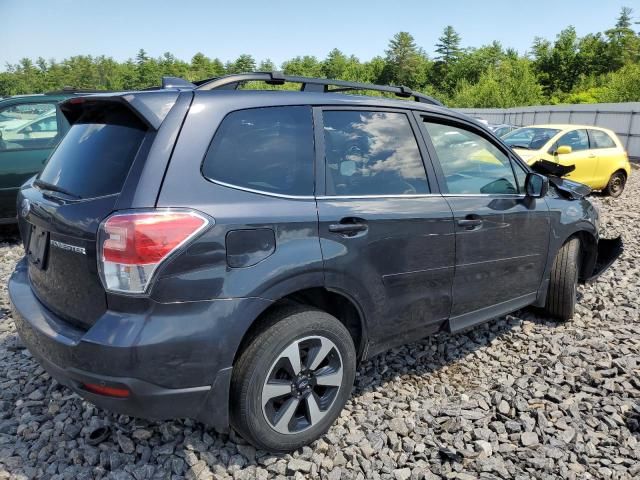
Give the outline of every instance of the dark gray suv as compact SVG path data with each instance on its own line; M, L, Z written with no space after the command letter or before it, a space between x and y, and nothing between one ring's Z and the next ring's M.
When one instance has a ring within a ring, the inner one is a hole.
M260 73L217 78L196 85L170 78L157 90L71 98L60 106L71 127L39 175L22 186L18 199L19 223L26 253L8 282L18 332L33 355L54 378L94 403L112 411L149 418L192 417L225 432L232 427L256 446L271 451L289 451L312 441L329 429L349 397L358 362L393 346L442 331L455 332L529 305L545 308L549 314L565 321L573 316L577 284L597 276L616 259L622 248L620 240L598 239L598 212L585 197L589 188L560 179L555 165L541 165L535 173L483 125L409 89ZM301 84L301 91L253 91L237 87L255 81L271 84ZM334 92L376 90L416 100L404 101Z

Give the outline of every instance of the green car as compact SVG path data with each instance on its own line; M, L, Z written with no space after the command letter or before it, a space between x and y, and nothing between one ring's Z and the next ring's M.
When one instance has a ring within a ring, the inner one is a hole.
M51 152L69 128L68 122L61 113L57 104L79 93L89 93L72 90L44 94L16 96L0 100L0 224L16 223L16 198L18 190L25 181L40 171Z

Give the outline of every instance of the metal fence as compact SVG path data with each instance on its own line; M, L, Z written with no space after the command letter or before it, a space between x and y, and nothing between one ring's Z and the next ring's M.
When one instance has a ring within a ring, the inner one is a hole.
M583 104L546 106L519 107L506 109L460 109L458 110L472 116L484 118L491 123L504 123L520 126L555 123L589 125L598 126L611 129L618 135L629 155L635 159L640 159L640 102L623 103Z

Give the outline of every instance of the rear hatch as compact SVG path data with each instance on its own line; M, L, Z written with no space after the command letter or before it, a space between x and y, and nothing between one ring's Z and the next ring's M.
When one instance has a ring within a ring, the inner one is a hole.
M98 99L86 97L64 102L62 109L72 126L39 175L22 189L18 199L19 221L28 261L29 276L33 292L46 307L65 320L81 328L89 328L107 309L107 296L99 278L96 245L97 233L101 222L118 207L118 200L130 172L139 171L138 163L144 161L155 135L154 121L149 121L123 97L114 96Z

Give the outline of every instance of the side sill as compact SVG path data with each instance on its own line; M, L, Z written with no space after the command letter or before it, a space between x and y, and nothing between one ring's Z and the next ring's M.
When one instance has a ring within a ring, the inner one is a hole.
M448 328L449 332L454 333L461 331L492 319L506 314L535 303L537 298L537 292L534 292L491 306L450 318Z

